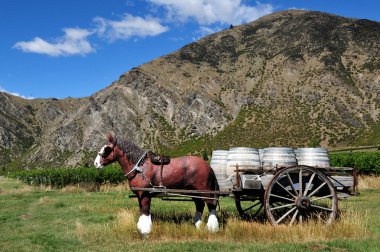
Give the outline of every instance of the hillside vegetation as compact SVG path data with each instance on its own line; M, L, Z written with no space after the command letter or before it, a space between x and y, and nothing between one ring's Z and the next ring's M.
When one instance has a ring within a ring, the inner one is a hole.
M88 97L80 99L47 99L25 100L0 92L0 164L8 169L41 166L68 166L91 165L95 154L104 143L104 134L111 129L123 137L128 137L144 148L176 155L182 154L185 147L188 153L200 154L206 151L234 146L266 147L271 146L313 146L338 147L380 144L380 23L368 20L347 18L320 12L295 10L271 14L253 22L212 34L185 46L177 51L132 69L121 75L119 79L106 88Z

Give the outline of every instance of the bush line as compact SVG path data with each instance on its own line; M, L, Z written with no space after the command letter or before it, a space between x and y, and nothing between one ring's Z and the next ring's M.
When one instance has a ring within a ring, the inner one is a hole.
M64 187L68 185L90 184L100 185L104 183L118 184L126 179L122 170L117 166L110 166L104 169L86 168L58 168L44 169L22 170L9 173L7 177L15 178L30 185L42 185L60 188ZM339 153L330 153L330 162L332 167L351 167L356 168L359 174L371 174L380 175L380 151L375 152L361 152Z
M336 167L352 167L357 169L360 174L376 175L380 175L380 150L375 152L360 152L338 153L330 153L329 155L331 166Z
M58 188L64 187L68 185L91 184L100 185L104 183L108 182L112 184L117 184L121 182L126 179L120 167L115 166L111 166L104 169L86 168L54 168L44 169L22 170L9 173L7 177L15 178L26 183L30 185L39 185L50 186Z

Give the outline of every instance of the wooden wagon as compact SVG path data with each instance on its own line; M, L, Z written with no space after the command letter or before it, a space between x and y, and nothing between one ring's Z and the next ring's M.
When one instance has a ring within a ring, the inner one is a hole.
M241 217L247 219L253 219L263 211L265 216L270 223L274 225L283 224L291 225L297 223L301 223L311 219L320 221L327 224L331 223L338 217L338 199L347 198L352 195L357 193L357 178L355 169L351 168L331 167L318 168L310 166L300 165L286 167L276 166L268 170L261 167L246 167L242 165L236 165L235 174L231 175L226 179L219 182L220 191L205 191L172 189L163 187L145 188L131 188L132 190L141 191L147 191L155 197L162 197L166 199L174 197L180 197L179 201L184 197L195 198L193 197L205 198L204 195L212 193L216 197L233 197L235 201L237 210Z

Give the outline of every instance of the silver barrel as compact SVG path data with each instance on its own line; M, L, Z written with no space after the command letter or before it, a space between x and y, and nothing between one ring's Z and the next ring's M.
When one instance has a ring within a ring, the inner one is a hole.
M263 153L263 157L262 161L263 167L264 172L268 172L274 169L275 168L284 167L288 167L292 166L297 165L297 162L294 150L293 148L283 147L273 147L269 148L265 148Z
M242 147L237 147L235 148L231 148L229 151L227 161L227 176L234 175L235 173L236 166L239 166L239 168L244 169L249 169L253 172L259 172L260 170L260 159L258 149L254 148Z
M263 161L264 149L262 148L257 151L259 151L260 163L262 164Z
M330 161L328 155L328 151L324 148L300 148L296 150L296 157L299 165L304 165L318 167L329 167L330 165Z
M219 181L225 180L227 177L226 169L227 165L227 158L229 151L227 150L214 150L212 153L212 155L210 163L211 168L213 169L217 179Z

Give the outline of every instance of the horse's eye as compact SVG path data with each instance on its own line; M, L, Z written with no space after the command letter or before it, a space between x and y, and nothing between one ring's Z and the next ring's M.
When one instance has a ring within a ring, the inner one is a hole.
M104 148L103 153L101 156L104 158L108 157L112 151L112 148L108 146Z

